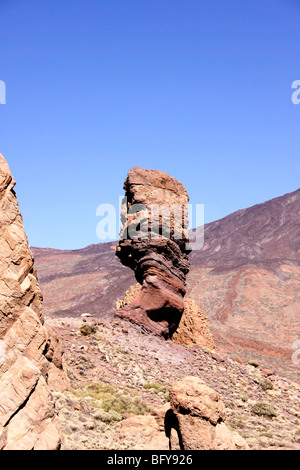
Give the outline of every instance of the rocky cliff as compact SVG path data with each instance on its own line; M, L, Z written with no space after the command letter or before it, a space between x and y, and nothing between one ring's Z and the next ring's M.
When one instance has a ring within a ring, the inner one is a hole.
M29 248L14 188L15 183L5 159L0 154L0 325L0 449L11 450L52 450L59 449L62 444L62 435L56 414L50 386L64 390L69 387L63 368L63 358L57 337L51 329L45 325L42 310L42 296L37 280L32 254Z

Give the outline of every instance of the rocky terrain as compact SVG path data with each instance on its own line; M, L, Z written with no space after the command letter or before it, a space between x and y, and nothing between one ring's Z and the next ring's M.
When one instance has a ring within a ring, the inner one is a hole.
M299 236L300 189L292 193L234 213L220 220L205 225L205 244L202 250L190 253L191 268L187 278L187 295L196 301L208 317L217 348L231 357L238 356L245 362L254 358L286 377L299 381L299 366L292 363L293 342L299 340L300 298ZM115 255L116 243L104 243L79 250L64 251L38 248L32 248L44 296L44 310L48 316L79 316L86 311L101 319L112 318L115 308L115 302L123 297L127 289L136 282L131 270L121 265Z
M179 345L161 338L123 319L102 319L84 316L80 317L52 317L49 322L63 342L66 349L65 355L72 391L54 394L67 449L105 449L109 450L124 449L169 449L164 430L164 416L170 405L170 390L175 382L189 376L197 377L219 394L225 407L226 425L230 431L236 433L245 440L250 449L274 449L300 450L300 386L266 369L265 364L254 361L242 364L219 354L202 348Z

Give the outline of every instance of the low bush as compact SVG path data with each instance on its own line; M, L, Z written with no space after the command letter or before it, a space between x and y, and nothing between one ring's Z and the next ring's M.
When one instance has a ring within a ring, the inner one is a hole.
M260 416L270 417L270 418L278 416L277 415L277 413L273 405L269 403L261 402L257 402L252 406L251 410L253 414Z
M107 384L96 383L92 382L79 390L75 390L74 394L79 397L89 399L91 406L101 409L108 413L111 412L115 412L121 415L125 413L132 413L138 415L143 415L149 413L150 410L146 403L139 397L132 397L114 389L113 387Z
M101 421L107 424L114 422L118 422L122 420L122 415L112 410L108 412L103 410L104 409L99 409L94 413L93 417L97 420Z
M83 324L80 328L79 330L81 335L85 336L89 336L97 332L97 326L93 324Z
M265 378L261 380L260 379L259 384L263 390L272 390L274 387L273 383L269 380L269 379Z

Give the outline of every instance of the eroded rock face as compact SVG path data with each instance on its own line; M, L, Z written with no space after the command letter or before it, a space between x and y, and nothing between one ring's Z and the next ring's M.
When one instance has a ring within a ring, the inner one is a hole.
M170 404L171 408L166 414L165 421L166 433L169 437L171 450L241 450L249 448L246 442L238 433L229 430L225 423L226 414L225 407L221 399L220 395L202 381L197 377L189 376L176 382L170 387ZM173 432L177 430L177 435Z
M213 336L211 333L209 326L209 321L207 316L194 300L184 297L184 308L180 322L177 329L172 337L172 341L178 344L189 346L198 346L203 349L211 351L216 348ZM117 301L116 306L117 310L123 309L132 303L137 296L141 292L142 286L137 283L127 290L123 299Z
M42 449L46 450L59 449L62 443L62 434L56 417L54 405L49 385L50 382L60 384L60 389L68 389L68 382L63 370L62 353L58 346L58 341L53 331L44 325L44 319L42 311L42 296L38 284L32 256L24 229L14 188L15 183L5 159L0 154L0 319L0 449Z
M172 340L176 343L188 346L198 346L203 349L211 351L216 348L214 341L214 339L209 327L209 321L207 316L194 300L189 298L184 298L184 311L178 328L173 336Z
M117 255L123 264L134 270L137 281L142 285L141 290L131 304L121 309L116 311L116 315L141 324L153 333L169 338L175 332L181 318L184 307L183 300L185 293L185 282L189 267L188 253L187 249L188 237L187 227L188 223L187 206L189 198L183 185L174 178L163 172L138 168L132 168L129 172L124 184L125 194L125 200L122 207L122 219L123 225L120 235L120 240L116 250Z

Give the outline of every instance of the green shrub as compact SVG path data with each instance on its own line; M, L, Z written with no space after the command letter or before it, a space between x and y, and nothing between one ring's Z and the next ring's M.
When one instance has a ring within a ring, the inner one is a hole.
M251 409L252 413L253 413L259 416L263 416L272 418L277 416L277 413L273 405L268 403L262 402L258 402L254 404Z
M150 409L144 401L138 397L132 397L115 390L113 387L107 384L95 383L91 383L82 388L84 389L74 391L75 395L82 398L89 399L92 406L103 410L108 413L112 411L121 415L124 413L132 413L138 415L143 415L149 413Z
M96 332L97 330L97 326L93 324L83 324L80 328L80 334L84 336L89 336Z
M94 413L93 417L97 420L101 421L108 424L114 422L118 422L122 420L122 415L112 410L108 412L104 411L103 409L99 409Z
M262 388L262 389L266 391L267 390L272 390L274 387L273 383L269 380L269 379L265 378L261 380L260 379L259 384Z
M260 435L260 437L266 437L270 439L272 439L274 437L272 433L270 432L262 432Z
M168 402L170 401L169 390L168 386L165 385L160 383L154 383L150 382L143 385L143 387L147 390L153 391L154 393L159 394L159 393L163 394L165 401Z
M113 394L116 390L111 386L107 384L103 383L102 383L93 382L87 385L84 388L88 394L94 398L99 400L106 396L106 394Z
M166 393L168 389L168 387L162 384L158 383L154 383L150 382L143 385L144 388L149 390L153 390L157 394L161 392Z

